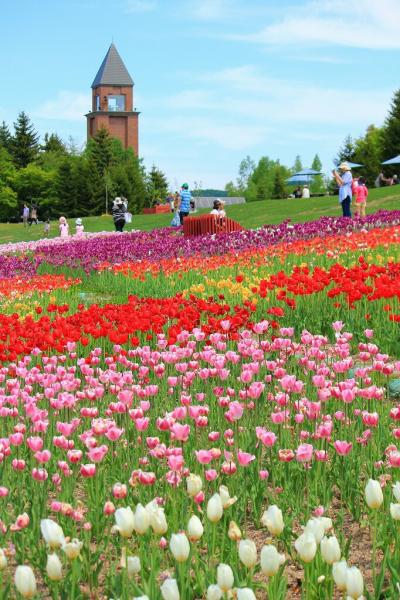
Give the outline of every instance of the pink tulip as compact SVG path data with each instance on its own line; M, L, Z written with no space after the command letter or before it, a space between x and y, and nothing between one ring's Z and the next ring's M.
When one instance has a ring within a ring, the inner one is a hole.
M43 439L39 437L28 437L26 441L26 442L28 446L31 451L36 452L41 450L43 446Z
M338 455L342 456L346 456L351 451L352 447L352 443L351 442L336 440L333 445Z
M126 484L116 483L113 487L112 491L114 498L121 499L125 498L127 495L127 488Z
M80 469L80 472L83 477L89 478L95 476L96 472L96 465L94 464L83 464Z
M87 453L88 458L92 461L92 462L97 463L101 462L104 458L108 451L108 447L106 445L102 445L102 446L91 448Z
M241 466L247 466L256 458L255 455L239 450L237 454L238 461Z
M42 482L48 479L48 474L46 470L41 468L33 468L31 473L34 480Z
M195 451L196 457L199 463L202 464L209 464L213 459L213 455L211 451L209 450L198 450L200 451Z
M259 427L256 427L256 435L258 439L262 442L262 444L268 447L272 447L275 443L277 438L275 434L275 433L268 431L263 428Z
M302 444L297 448L296 453L296 460L299 462L309 462L312 460L313 452L313 446L310 444Z
M185 442L188 440L190 432L190 427L188 424L182 425L179 423L175 423L171 426L170 430L173 435L173 438L179 441Z
M397 451L391 451L389 454L388 458L389 464L393 467L399 468L400 466L400 452L396 450Z

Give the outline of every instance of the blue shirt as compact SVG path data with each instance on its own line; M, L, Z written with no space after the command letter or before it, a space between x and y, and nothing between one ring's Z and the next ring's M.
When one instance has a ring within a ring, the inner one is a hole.
M191 192L185 189L180 192L180 194L181 202L179 211L183 212L189 212L190 210Z
M346 171L341 177L343 181L343 183L339 188L339 202L342 203L344 199L348 196L352 199L352 175L350 171Z

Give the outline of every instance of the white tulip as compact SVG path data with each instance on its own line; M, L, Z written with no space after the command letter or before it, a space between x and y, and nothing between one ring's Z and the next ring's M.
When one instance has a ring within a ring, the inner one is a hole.
M141 595L143 596L135 597L134 596L133 600L150 600L148 596L146 595Z
M269 531L272 535L277 536L281 534L284 528L284 524L282 512L277 505L271 505L263 514L261 518L261 522Z
M150 524L153 530L156 535L163 535L168 531L168 526L165 514L163 508L159 507L154 511L150 512Z
M129 576L135 575L141 572L141 564L139 556L130 556L126 557L126 548L122 548L121 561L120 563L122 568L127 568L127 572Z
M200 476L194 474L190 474L187 478L186 481L187 492L190 497L194 497L195 496L201 491L203 486L203 482Z
M70 560L73 560L79 556L81 549L83 545L83 542L79 541L78 539L74 538L70 542L65 544L62 548L63 551Z
M341 556L341 552L338 540L337 540L336 536L327 537L325 536L321 541L321 554L323 559L327 564L331 565L340 561Z
M325 533L325 527L323 522L318 518L311 518L307 523L304 529L304 533L309 533L313 535L317 543L319 545Z
M223 505L219 494L215 493L209 500L207 504L207 516L209 520L213 523L217 523L222 518L223 512Z
M18 591L23 597L28 599L34 597L37 593L37 589L35 576L33 570L28 566L23 566L19 565L21 566L17 566L14 577L14 582L16 587Z
M0 571L4 570L7 566L8 563L7 558L2 548L0 548Z
M219 586L215 584L213 584L208 587L207 592L207 597L206 595L207 600L220 600L222 597L223 593Z
M224 593L232 589L234 584L234 577L233 572L230 566L226 564L220 563L217 568L217 583L220 588Z
M192 541L197 541L202 537L204 530L201 520L196 515L192 515L192 516L189 520L187 529L189 538Z
M295 547L300 557L303 562L307 563L311 562L314 558L317 550L317 543L313 533L305 532L297 538L295 543Z
M237 500L237 496L231 497L230 496L229 491L227 487L227 486L222 485L219 489L219 493L222 503L223 509L226 509L233 505Z
M46 572L50 580L54 581L58 581L62 579L63 575L62 574L62 565L61 561L55 552L51 554L47 556L47 560L46 567Z
M59 524L54 521L50 519L43 519L40 523L40 527L42 535L46 542L49 547L53 549L58 548L65 544L65 539L62 528Z
M367 484L365 488L365 497L367 505L372 509L377 509L382 505L383 501L383 495L381 486L379 482L375 480L369 479Z
M240 588L242 589L237 588L236 590L237 594L237 600L256 600L256 597L253 591L249 588Z
M361 571L356 567L352 567L347 569L346 580L346 591L349 596L353 599L358 599L363 593L364 586L363 577Z
M280 554L274 545L267 545L262 548L261 553L261 569L264 574L270 577L274 576L278 572L280 567L285 561L285 554Z
M134 516L134 528L136 532L140 535L145 534L150 525L150 513L143 505L139 503L136 508Z
M400 502L400 482L398 481L397 480L393 486L392 485L393 489L393 493L397 501Z
M172 534L170 542L170 549L172 554L177 562L183 562L187 560L189 556L190 552L190 544L185 534L183 533L179 533L177 534Z
M347 572L348 568L346 560L342 558L342 560L333 564L332 569L332 573L334 581L336 585L340 591L344 591L346 588Z
M316 518L323 524L323 525L325 533L326 533L333 528L332 518L331 520L330 518L323 516L319 517Z
M177 579L166 579L160 588L163 600L180 600L180 595L176 580Z
M400 504L398 503L390 503L390 513L392 518L397 521L398 520L400 520Z
M126 538L131 536L134 529L134 515L132 509L129 507L125 508L118 508L115 512L115 517L116 525L115 529L120 533L120 535Z
M257 562L257 551L255 543L251 539L240 540L238 549L240 561L248 568L253 568Z

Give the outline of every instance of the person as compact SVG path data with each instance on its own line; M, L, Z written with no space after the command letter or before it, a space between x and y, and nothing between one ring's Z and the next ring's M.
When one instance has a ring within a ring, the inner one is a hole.
M365 184L365 180L363 177L359 177L358 184L355 189L355 216L360 216L364 218L365 217L366 201L368 194L368 189Z
M50 232L50 222L49 218L47 218L44 224L44 236L47 238Z
M396 185L398 184L398 175L396 174L394 174L392 180L393 183L391 184Z
M184 218L188 216L190 209L191 196L191 192L189 191L189 187L187 183L184 183L181 188L180 197L180 205L179 210L180 224L183 225Z
M36 205L32 205L30 213L30 221L29 223L31 226L34 221L37 226L38 222L37 209Z
M302 192L302 198L305 199L309 199L310 197L310 191L307 185L304 185Z
M113 204L112 210L112 214L115 227L117 232L122 232L126 223L125 214L127 211L127 201L120 197L116 197Z
M350 210L352 195L352 179L351 168L347 163L343 162L338 167L340 173L334 169L332 172L334 179L335 177L336 182L339 187L339 202L342 208L343 217L351 217L351 210Z
M175 200L174 194L170 193L167 197L167 202L170 206L171 212L174 213L174 198Z
M77 218L75 222L76 227L75 231L76 233L76 235L80 235L84 233L84 226L81 218Z
M25 202L24 204L22 214L22 218L24 227L26 227L28 224L29 212L29 208Z
M59 219L59 226L60 236L63 238L65 238L69 236L69 226L67 221L65 217L63 216L62 215Z
M172 208L174 212L174 216L171 222L171 226L175 227L179 227L181 223L180 222L179 209L180 203L179 194L175 194Z
M297 199L298 199L302 197L302 191L300 187L301 186L297 187L295 191L294 190L294 194L293 197Z
M210 214L215 216L219 216L220 204L220 199L217 198L215 201L214 199L213 208L210 213Z

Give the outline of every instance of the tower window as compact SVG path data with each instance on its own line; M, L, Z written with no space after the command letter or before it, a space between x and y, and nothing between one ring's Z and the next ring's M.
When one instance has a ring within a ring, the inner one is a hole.
M112 95L108 96L108 110L111 111L125 111L125 95Z
M95 97L95 110L98 111L100 110L100 97L101 96L97 95Z

